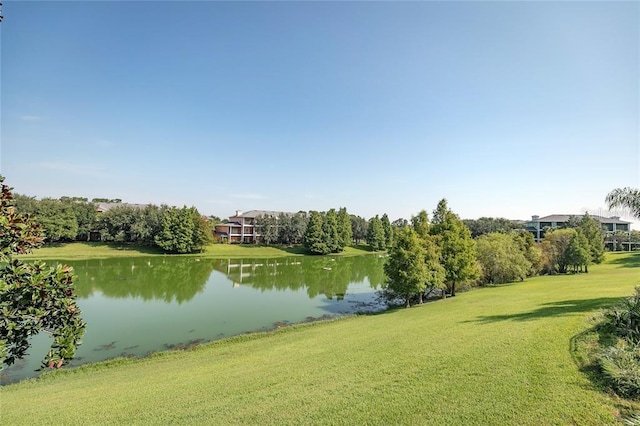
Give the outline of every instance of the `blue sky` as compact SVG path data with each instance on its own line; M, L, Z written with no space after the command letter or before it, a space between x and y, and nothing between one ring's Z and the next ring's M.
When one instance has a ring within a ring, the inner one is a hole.
M29 2L4 1L1 35L1 130L0 171L16 192L40 197L74 196L120 198L128 202L195 206L203 213L225 217L237 210L321 210L346 206L351 213L366 217L386 213L393 219L433 210L441 197L464 219L491 215L524 220L535 214L596 212L605 207L604 198L611 188L640 185L640 2Z

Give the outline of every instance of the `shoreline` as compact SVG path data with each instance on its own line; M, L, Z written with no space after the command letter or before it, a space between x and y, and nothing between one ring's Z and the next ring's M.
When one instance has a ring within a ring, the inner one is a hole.
M98 242L70 242L39 248L28 254L15 256L23 260L75 260L98 259L121 257L161 257L165 256L178 257L192 257L216 259L225 258L272 258L297 256L316 257L323 257L306 253L303 246L284 247L280 246L213 244L206 246L202 252L185 254L170 254L151 247ZM373 255L383 253L370 251L368 245L347 246L343 252L327 255L327 257L337 256L341 257L349 256Z

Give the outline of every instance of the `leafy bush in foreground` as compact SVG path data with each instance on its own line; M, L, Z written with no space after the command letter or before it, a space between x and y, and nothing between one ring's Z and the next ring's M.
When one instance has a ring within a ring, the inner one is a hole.
M636 344L640 343L640 287L636 287L634 295L624 299L617 305L611 308L604 313L604 320L603 327L611 333L626 340L631 343Z
M599 363L605 382L620 396L631 399L637 399L640 395L640 345L629 343L622 339L614 346L605 348L599 358Z

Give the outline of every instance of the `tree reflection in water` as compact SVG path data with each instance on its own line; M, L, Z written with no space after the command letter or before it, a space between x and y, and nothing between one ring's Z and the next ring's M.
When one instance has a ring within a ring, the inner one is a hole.
M162 300L168 303L174 301L180 304L189 301L197 294L203 290L213 269L212 260L189 257L172 257L94 259L83 261L72 262L78 276L76 287L76 293L79 298L87 298L94 292L98 291L111 298L140 298L144 300Z
M359 256L357 257L298 257L271 259L245 259L217 260L213 261L214 267L217 271L224 273L236 286L247 285L263 291L280 290L297 290L305 288L309 297L313 298L319 295L324 295L329 299L343 300L350 283L361 283L368 279L369 284L372 289L377 289L383 282L384 278L383 265L384 259L374 256Z

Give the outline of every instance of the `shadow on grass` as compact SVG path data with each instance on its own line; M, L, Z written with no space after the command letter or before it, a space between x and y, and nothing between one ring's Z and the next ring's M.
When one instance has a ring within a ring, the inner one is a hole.
M467 321L470 322L489 323L508 320L517 321L526 321L555 316L561 316L575 313L588 312L611 306L619 302L622 299L618 297L610 298L585 299L581 300L568 300L544 304L540 307L532 311L512 314L500 315L480 316L475 320Z
M619 256L617 253L612 254L613 259L609 260L607 263L618 265L622 267L631 268L640 268L640 252L636 252L632 254L628 254L628 252L621 252Z

